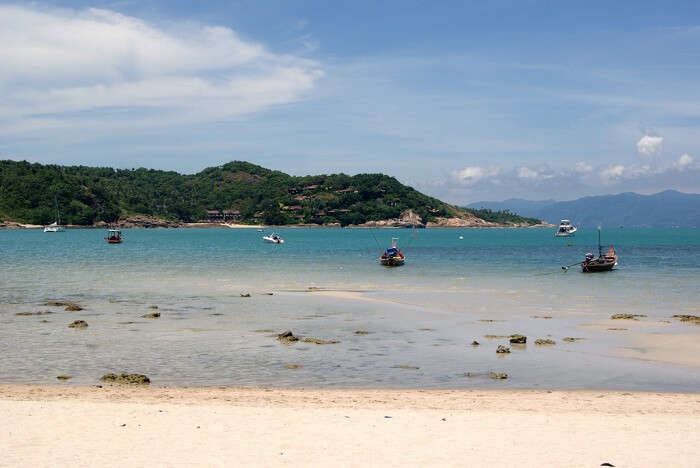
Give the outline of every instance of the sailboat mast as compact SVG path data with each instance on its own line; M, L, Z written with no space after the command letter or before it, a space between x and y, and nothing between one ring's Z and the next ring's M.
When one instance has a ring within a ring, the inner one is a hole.
M600 236L600 226L598 229L598 243L599 257L602 257L602 250Z

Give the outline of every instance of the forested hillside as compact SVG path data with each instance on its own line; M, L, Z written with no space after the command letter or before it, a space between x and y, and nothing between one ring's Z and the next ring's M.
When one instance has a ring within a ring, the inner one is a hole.
M361 174L353 176L342 174L297 177L244 162L237 161L206 169L194 175L185 175L174 172L146 169L119 169L76 166L46 165L5 160L0 162L0 219L43 225L53 221L55 199L63 224L90 225L99 221L112 222L132 215L147 215L175 221L192 222L220 217L234 222L275 224L318 223L360 224L367 221L395 218L409 208L427 221L444 216L460 216L461 210L404 185L392 177L380 174Z

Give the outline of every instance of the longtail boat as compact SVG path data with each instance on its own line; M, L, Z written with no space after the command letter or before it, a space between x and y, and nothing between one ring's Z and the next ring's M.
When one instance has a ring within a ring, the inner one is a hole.
M600 227L598 230L598 251L599 255L596 259L592 253L587 253L583 262L581 262L582 272L586 273L608 271L612 270L618 263L618 257L614 248L611 244L605 254L602 253L602 247L600 241Z
M392 238L392 247L386 249L384 253L380 257L380 263L385 266L390 266L390 267L403 265L405 261L405 256L397 246L397 238Z

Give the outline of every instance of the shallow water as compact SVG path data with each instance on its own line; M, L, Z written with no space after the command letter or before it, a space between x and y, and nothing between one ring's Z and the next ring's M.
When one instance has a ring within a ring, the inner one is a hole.
M155 384L311 387L422 387L612 388L641 390L700 391L699 368L616 357L616 350L627 346L628 333L588 326L619 312L647 314L640 324L621 321L613 326L653 333L698 333L699 327L669 319L675 313L700 313L700 231L693 229L624 229L604 231L604 241L614 244L621 258L618 271L585 276L575 269L563 272L560 266L578 261L594 247L596 232L580 230L574 239L554 239L552 230L534 229L484 230L417 230L281 229L285 245L264 244L255 230L204 229L124 230L125 243L108 246L99 230L71 230L50 235L37 231L0 231L0 326L0 382L54 383L56 374L69 374L72 384L94 384L103 373L123 370L148 374ZM394 235L407 255L407 265L392 270L380 267L375 258ZM341 341L332 345L298 344L283 346L272 335L290 328L295 334ZM505 335L525 333L531 342L506 356L495 355L495 347L508 339L486 339L484 335ZM78 301L86 309L77 313L40 305L53 298ZM490 371L508 372L508 381L493 381L483 376L465 377L464 373L486 373ZM363 292L335 295L325 292L309 291L308 287ZM538 348L532 341L550 336L558 345ZM90 324L86 330L69 329L66 325L81 318ZM17 316L18 312L52 310L53 315ZM140 318L158 304L160 319ZM564 335L587 338L574 344L561 342ZM297 370L284 368L292 363L303 366ZM547 315L553 319L533 319L533 315ZM476 347L469 345L475 338L482 344Z

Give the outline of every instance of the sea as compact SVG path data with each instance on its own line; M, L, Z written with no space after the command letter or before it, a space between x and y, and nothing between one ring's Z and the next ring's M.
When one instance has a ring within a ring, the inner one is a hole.
M0 230L0 383L95 385L106 372L134 372L149 375L153 385L311 388L489 388L604 389L700 392L700 366L686 355L694 350L680 343L700 342L700 326L672 318L677 314L700 315L700 230L688 228L603 228L603 245L614 245L620 260L615 271L584 275L577 266L561 268L582 260L587 252L597 253L598 229L583 227L571 238L554 238L554 229L355 229L279 228L284 244L266 244L257 229L124 229L122 245L106 244L103 229L70 229L60 233L45 233L40 230ZM406 265L395 268L382 267L377 259L394 237L406 256ZM276 335L288 329L296 335L337 342L332 344L280 343ZM73 312L44 303L57 300L75 302L84 309ZM678 337L678 360L671 345L657 350L659 337ZM517 333L528 336L526 345L509 345L508 335ZM641 315L634 320L610 320L618 312ZM89 323L85 330L67 327L75 319ZM490 372L508 373L508 379L491 380ZM536 346L537 338L554 340L555 345ZM497 345L510 346L511 353L496 354ZM57 375L71 375L66 384L57 382ZM142 318L153 311L161 314L159 318Z

